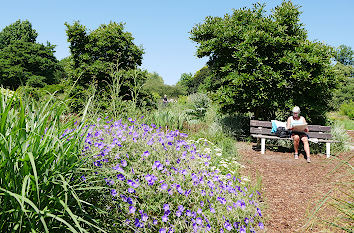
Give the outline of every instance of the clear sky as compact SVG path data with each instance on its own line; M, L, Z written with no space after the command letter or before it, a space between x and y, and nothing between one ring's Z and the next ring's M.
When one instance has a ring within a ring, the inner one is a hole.
M56 46L56 56L59 60L71 54L65 31L65 22L72 23L77 20L91 30L95 29L101 24L106 24L112 21L126 23L125 30L133 34L135 44L142 45L145 51L142 67L150 72L156 72L163 77L166 84L175 84L179 79L182 73L194 73L205 65L206 58L200 59L195 56L197 45L189 39L189 31L197 24L203 22L206 16L223 16L227 13L231 14L233 9L252 6L257 1L243 0L163 0L94 0L11 0L7 0L0 3L0 30L19 19L31 21L33 27L39 34L37 41L41 43L48 41ZM302 6L301 22L305 24L310 40L317 40L332 46L338 46L342 44L350 46L354 49L354 0L293 0L294 4ZM281 3L281 0L258 1L265 4L268 11Z

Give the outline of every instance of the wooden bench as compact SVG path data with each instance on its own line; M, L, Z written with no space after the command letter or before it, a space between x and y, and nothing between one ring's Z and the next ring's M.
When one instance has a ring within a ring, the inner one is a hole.
M250 133L252 137L259 138L261 139L261 154L265 153L265 139L287 140L292 140L292 138L281 138L277 136L273 133L271 133L272 125L273 124L269 121L265 121L251 120L250 123ZM314 138L318 139L319 144L320 143L326 143L326 155L328 159L330 156L330 144L338 141L332 139L331 131L331 127L329 126L313 125L308 125L309 130L308 134L310 138L314 139Z

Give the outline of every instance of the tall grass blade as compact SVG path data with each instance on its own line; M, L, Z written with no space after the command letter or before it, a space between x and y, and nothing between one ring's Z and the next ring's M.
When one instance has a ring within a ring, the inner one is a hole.
M35 211L39 217L42 223L45 230L45 232L49 232L47 226L47 225L44 219L43 214L39 209L32 201L25 197L23 197L17 194L4 189L0 188L0 191L2 191L15 198L17 201L21 206L22 211L25 212L27 211L22 203L23 202L25 202L31 206Z
M28 156L32 167L34 177L36 185L37 194L39 209L41 205L40 195L39 193L40 193L38 178L37 170L36 166L32 152L28 152Z

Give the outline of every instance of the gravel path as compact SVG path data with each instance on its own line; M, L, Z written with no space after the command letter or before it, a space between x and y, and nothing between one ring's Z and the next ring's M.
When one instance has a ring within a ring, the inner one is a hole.
M319 221L316 222L309 227L303 227L308 221L310 214L319 201L328 191L334 187L333 184L339 181L352 180L353 177L344 176L338 171L330 175L331 171L338 165L337 160L330 159L326 159L324 155L312 155L311 159L313 163L307 163L302 154L298 160L293 159L293 153L276 152L267 150L265 155L261 155L259 151L252 150L252 143L238 142L237 145L242 158L242 163L245 167L241 170L241 174L250 176L253 181L259 176L262 180L262 194L266 207L264 211L266 232L338 232L338 230L330 229ZM333 209L326 208L319 211L319 217L323 219L332 219L336 214ZM349 158L352 165L353 151L339 154L337 157L348 160Z

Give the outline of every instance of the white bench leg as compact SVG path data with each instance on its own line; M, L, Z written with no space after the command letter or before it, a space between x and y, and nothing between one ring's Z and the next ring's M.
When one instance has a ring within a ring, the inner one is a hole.
M326 145L326 155L328 159L330 156L330 143L327 142Z
M265 138L261 138L261 154L265 154Z

